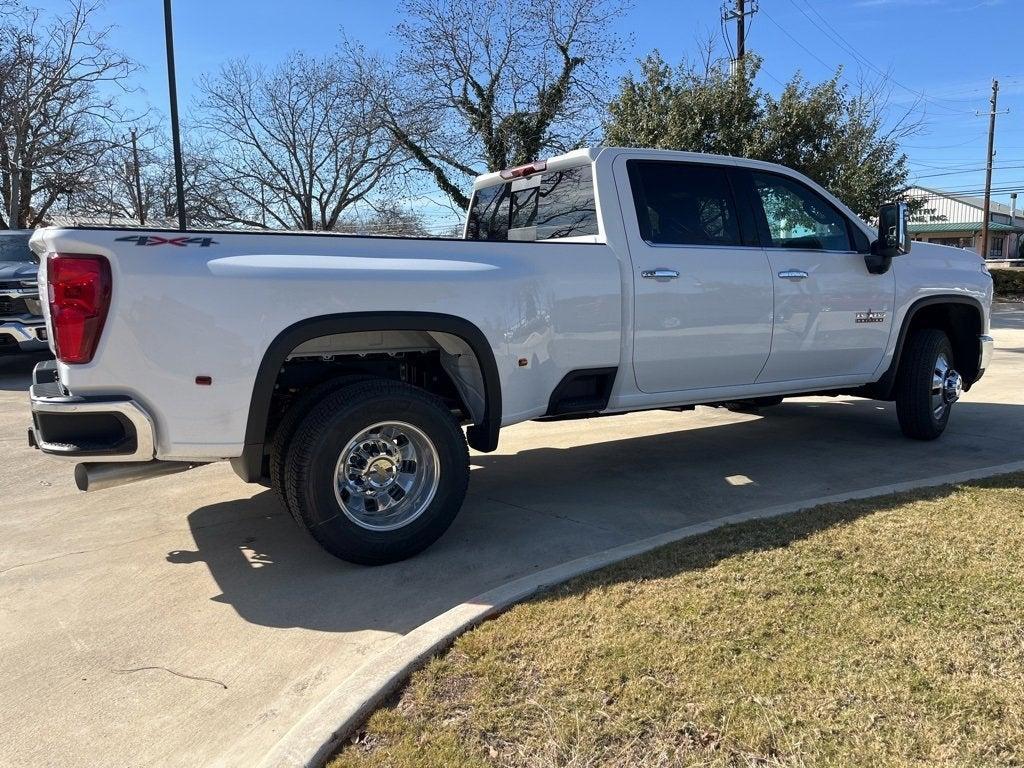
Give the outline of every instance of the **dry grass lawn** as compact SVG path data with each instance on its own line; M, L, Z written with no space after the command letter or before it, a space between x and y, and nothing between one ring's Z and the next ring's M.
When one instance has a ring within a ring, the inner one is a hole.
M1013 475L959 486L822 507L783 518L724 528L665 548L568 583L469 632L419 672L389 706L378 711L330 764L331 768L378 766L722 766L1021 766L1024 757L1024 475Z

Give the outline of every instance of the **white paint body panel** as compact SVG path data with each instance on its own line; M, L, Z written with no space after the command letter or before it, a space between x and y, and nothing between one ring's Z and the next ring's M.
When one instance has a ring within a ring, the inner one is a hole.
M60 379L73 394L129 394L155 417L159 458L231 457L241 453L252 391L260 361L276 335L298 321L323 315L372 311L416 311L455 315L474 323L487 337L499 368L505 424L542 416L551 392L566 372L575 368L617 365L620 347L620 270L614 253L604 244L490 243L297 235L216 234L210 248L140 247L115 242L121 231L45 230L38 235L47 252L96 253L110 258L114 288L111 308L95 358L87 365L59 365ZM214 386L196 386L196 375L211 375ZM521 356L532 361L528 369L517 367Z
M549 167L592 162L601 234L581 242L499 243L296 234L213 233L210 247L136 246L116 239L146 231L47 229L36 232L31 245L39 255L55 252L100 254L110 259L113 282L112 304L96 355L89 365L58 365L60 381L75 395L129 395L148 411L155 423L158 459L211 460L241 455L256 372L273 338L296 322L324 315L378 311L441 313L470 321L486 336L500 373L503 426L544 415L554 386L574 369L618 367L608 412L862 385L879 378L891 359L903 314L922 296L953 293L975 298L983 305L987 330L992 283L972 253L919 243L883 277L868 275L860 255L821 269L805 294L778 291L776 262L760 248L737 249L721 258L710 249L652 248L639 240L627 183L617 171L628 158L688 160L767 168L808 182L857 222L846 207L800 175L771 164L685 153L608 149L578 151L549 162ZM650 302L661 284L639 280L639 270L661 266L670 253L688 271L666 295L675 307ZM882 327L847 325L854 311L880 308L883 295L889 296L890 320ZM196 386L197 375L212 376L213 386ZM838 338L844 351L833 356L829 344ZM719 281L741 286L740 290L711 286ZM477 186L494 183L494 175L478 179Z
M780 382L813 379L838 375L870 375L877 367L885 351L890 334L895 296L895 278L892 270L882 275L869 274L862 254L778 249L766 249L775 285L774 329L770 359L758 378L758 382ZM779 278L779 273L791 270L805 271L809 276L801 281ZM868 312L885 316L881 323L858 323L857 316Z
M768 359L772 342L773 286L769 263L763 248L651 244L642 239L626 168L629 155L620 155L614 165L634 283L633 360L636 384L643 393L659 393L753 384ZM662 281L642 277L642 271L668 269L679 272L679 278Z

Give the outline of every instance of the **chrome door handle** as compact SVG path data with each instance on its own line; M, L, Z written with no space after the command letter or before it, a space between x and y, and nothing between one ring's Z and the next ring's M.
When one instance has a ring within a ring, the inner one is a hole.
M808 278L808 272L801 270L785 270L778 273L779 278L790 280L802 280Z
M680 275L679 271L668 269L656 269L652 270L643 270L641 273L642 278L649 279L653 279L659 281L665 281L678 278Z

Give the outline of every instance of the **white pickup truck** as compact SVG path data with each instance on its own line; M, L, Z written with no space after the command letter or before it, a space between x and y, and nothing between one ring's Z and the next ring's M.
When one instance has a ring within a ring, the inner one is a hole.
M944 432L953 403L982 376L993 350L989 330L992 281L981 258L960 249L921 243L910 249L904 205L882 206L880 236L823 188L785 167L745 159L661 151L598 147L478 178L462 240L361 237L319 234L49 228L32 238L47 296L46 317L56 361L38 366L31 391L30 443L47 454L74 458L79 488L95 489L226 459L244 481L271 484L296 520L335 556L370 565L409 557L442 536L463 502L470 474L467 446L493 452L502 427L525 421L710 405L770 406L788 395L841 394L895 401L901 429L910 438L930 440Z

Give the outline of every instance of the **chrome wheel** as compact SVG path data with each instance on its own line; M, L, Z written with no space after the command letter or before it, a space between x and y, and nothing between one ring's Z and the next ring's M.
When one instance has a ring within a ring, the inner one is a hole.
M335 496L343 512L351 521L364 528L377 531L391 531L409 524L423 513L433 500L439 484L440 472L438 453L433 443L422 430L406 422L380 422L358 433L342 450L335 468Z
M955 369L953 369L946 354L941 352L936 360L933 371L931 393L931 403L933 415L938 419L942 418L951 405L959 399L963 391L962 378Z

